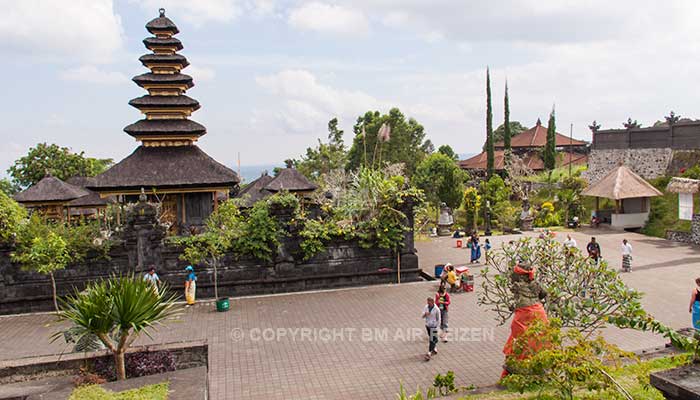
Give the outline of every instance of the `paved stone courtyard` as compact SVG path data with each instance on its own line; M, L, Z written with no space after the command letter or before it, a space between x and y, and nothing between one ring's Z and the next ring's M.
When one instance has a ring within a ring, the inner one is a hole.
M420 314L426 297L434 294L435 281L400 285L386 285L330 291L232 299L230 313L216 313L212 304L201 304L185 310L182 321L160 329L153 337L157 343L207 339L210 345L210 392L213 399L394 399L401 383L410 390L430 386L435 374L454 369L458 384L484 386L495 384L498 378L502 361L501 348L508 334L508 326L497 326L492 314L476 306L476 293L454 294L450 315L450 325L456 334L449 343L438 345L439 354L429 363L421 360L428 346ZM573 234L580 248L584 248L591 233L601 242L603 256L619 267L619 246L623 236L629 239L634 248L633 273L623 275L623 279L631 286L645 292L644 305L661 320L677 328L688 326L690 319L687 306L694 278L700 275L700 248L634 234L602 230L582 230ZM3 339L0 360L56 353L67 349L58 343L50 344L48 337L57 327L45 326L54 319L50 314L0 317L0 335ZM431 272L435 263L449 261L455 265L467 262L467 250L454 248L455 239L437 238L417 242L421 267ZM664 339L648 334L609 328L603 333L608 339L628 350L641 350L663 345ZM495 247L513 237L493 237ZM151 341L144 337L139 342L145 344ZM556 239L563 240L565 235L560 233Z

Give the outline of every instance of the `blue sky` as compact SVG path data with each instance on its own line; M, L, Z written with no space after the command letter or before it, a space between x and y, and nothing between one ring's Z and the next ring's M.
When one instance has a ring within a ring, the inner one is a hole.
M575 138L591 139L587 126L594 118L605 127L618 127L629 117L649 125L672 110L684 117L696 117L700 96L695 87L700 69L698 50L700 5L693 1L630 1L516 0L488 1L360 0L351 1L259 0L116 0L0 0L0 49L4 55L0 70L5 81L0 103L1 131L4 145L0 150L0 167L2 171L38 141L53 142L93 156L123 159L138 144L121 129L141 117L127 102L145 92L130 81L131 77L146 71L136 59L147 52L140 41L148 35L144 27L161 6L180 29L185 55L192 65L183 71L193 76L196 86L187 93L203 105L191 118L209 128L199 145L219 161L233 167L240 151L243 165L269 164L300 155L320 137L325 137L327 120L338 117L350 143L352 124L358 115L373 108L386 112L394 105L424 125L428 136L436 145L449 144L460 153L478 152L483 142L485 127L485 67L491 65L495 124L502 123L502 94L506 77L510 85L511 118L531 127L539 116L544 120L556 102L558 131L566 133L573 122Z

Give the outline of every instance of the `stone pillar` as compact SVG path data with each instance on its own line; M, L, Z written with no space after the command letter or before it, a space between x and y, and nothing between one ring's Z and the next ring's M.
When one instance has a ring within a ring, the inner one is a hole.
M696 214L695 213L692 217L691 224L691 242L695 244L700 244L700 213Z

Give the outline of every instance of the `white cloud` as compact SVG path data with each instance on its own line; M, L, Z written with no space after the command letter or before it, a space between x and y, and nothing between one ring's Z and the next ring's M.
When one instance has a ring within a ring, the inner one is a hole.
M153 13L153 18L157 17L159 8L166 8L166 16L176 15L175 22L177 25L177 20L184 20L196 26L201 26L208 22L229 22L238 18L242 13L242 7L238 0L150 0L140 1L132 0L140 5L142 9Z
M211 68L200 66L189 66L182 72L189 75L193 77L195 83L200 82L206 82L214 80L216 75L216 71Z
M114 85L123 85L128 84L129 78L124 74L120 72L103 70L94 65L84 65L61 72L60 77L65 80L83 82L95 84Z
M364 36L368 34L370 29L369 22L363 13L355 9L339 5L332 5L314 1L303 4L290 12L288 21L291 26L297 29L351 36Z
M24 55L40 56L44 59L55 57L70 57L71 61L99 63L110 61L115 52L121 48L123 35L120 17L114 13L112 0L80 0L62 1L40 0L23 0L21 1L3 1L0 16L0 49Z

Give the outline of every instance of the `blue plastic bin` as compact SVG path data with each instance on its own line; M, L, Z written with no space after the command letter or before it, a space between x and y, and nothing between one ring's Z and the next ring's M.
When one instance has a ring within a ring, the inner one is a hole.
M435 266L435 277L439 279L442 274L444 269L444 264L438 264L436 265Z

